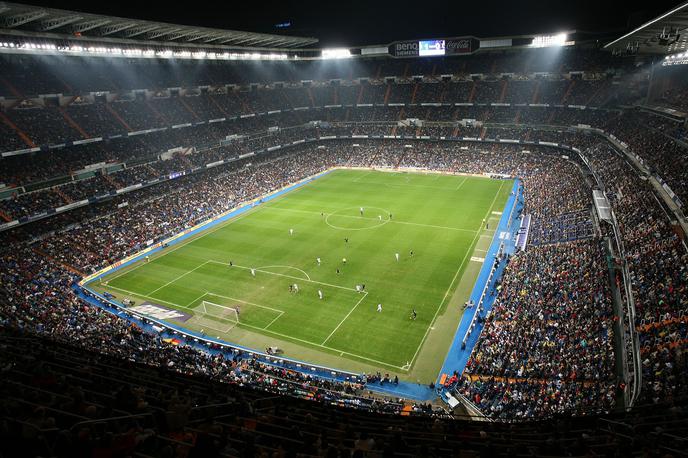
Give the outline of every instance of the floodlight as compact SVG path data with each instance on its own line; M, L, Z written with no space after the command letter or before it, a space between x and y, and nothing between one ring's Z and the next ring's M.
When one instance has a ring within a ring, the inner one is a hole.
M350 58L352 53L348 49L344 48L327 48L322 50L321 57L324 59L333 59Z
M567 38L567 33L561 33L559 34L551 35L535 36L530 46L533 47L542 47L565 46Z

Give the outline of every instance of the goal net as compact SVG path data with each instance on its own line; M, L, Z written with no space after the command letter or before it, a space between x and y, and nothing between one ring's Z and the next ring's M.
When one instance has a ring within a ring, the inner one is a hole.
M204 300L197 309L207 316L219 319L225 322L236 324L240 323L239 312L237 307L226 306L209 302Z

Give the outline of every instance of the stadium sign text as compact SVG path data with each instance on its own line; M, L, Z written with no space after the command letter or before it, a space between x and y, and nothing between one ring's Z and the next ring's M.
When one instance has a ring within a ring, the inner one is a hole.
M467 54L473 52L477 46L473 44L477 44L477 40L469 37L465 38L455 38L446 40L445 49L445 54Z
M393 44L390 48L390 54L396 57L414 57L419 55L419 41L409 41L407 42L397 42Z
M455 37L444 40L416 41L403 41L393 42L388 48L389 54L394 57L418 57L423 54L421 46L422 43L429 43L433 41L443 43L442 51L432 55L451 55L468 54L476 51L479 45L479 41L472 37Z

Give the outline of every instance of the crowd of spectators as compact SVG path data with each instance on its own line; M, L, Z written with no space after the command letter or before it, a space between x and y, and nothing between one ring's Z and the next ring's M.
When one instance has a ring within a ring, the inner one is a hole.
M3 114L36 145L60 144L81 139L124 134L129 131L139 131L255 113L262 113L290 108L305 107L311 108L345 104L380 104L462 103L471 102L487 104L503 101L510 103L545 103L554 105L563 103L561 91L540 91L540 86L548 87L557 83L570 89L565 93L572 99L578 97L576 82L569 80L546 82L537 80L481 81L437 82L361 83L351 86L286 87L272 87L242 91L234 89L217 94L202 94L189 91L184 93L154 92L143 97L121 97L110 102L81 97L58 108L46 99L42 104L32 104L27 108L22 105L6 110ZM481 108L477 116L470 114L471 107L461 107L468 111L467 117L495 122L514 121L516 111L502 108ZM28 148L19 135L3 123L8 135L4 136L0 148L4 151ZM422 106L417 115L422 117L431 116L438 120L451 120L442 114L443 106L431 111ZM378 120L398 120L400 112L398 108L381 110L374 116ZM587 113L579 112L580 122L584 122ZM295 117L300 118L304 113L296 111Z
M595 172L599 176L618 219L630 273L636 313L636 327L639 333L643 368L643 400L655 403L688 396L688 363L685 352L686 334L685 314L688 309L688 251L677 230L671 223L649 184L638 176L635 170L621 155L605 144L597 144L585 151Z
M631 151L641 157L654 175L658 175L665 181L683 202L688 202L688 148L684 143L680 143L666 133L652 126L657 126L659 121L658 116L639 110L626 111L623 115L610 119L603 128L627 144Z
M272 126L290 127L316 120L331 122L395 122L401 119L412 118L443 122L465 119L493 122L556 124L568 125L575 124L601 125L609 116L608 111L537 107L461 107L373 107L313 109L297 112L289 112L244 118L238 120L162 131L129 137L119 137L96 143L70 146L51 151L3 158L0 179L6 184L23 185L34 181L50 179L72 173L87 165L103 162L123 162L144 160L174 147L210 146L230 135L262 130ZM110 134L119 122L115 118L126 119L128 129L134 130L159 128L172 122L156 122L161 119L156 113L171 118L188 117L177 121L191 123L209 120L218 104L209 102L214 96L200 95L189 97L155 98L148 101L118 101L108 104L73 104L64 108L65 113L76 110L71 116L72 120L88 119L87 132L92 137ZM70 132L59 134L51 139L51 143L62 143L83 138L79 132L67 124L66 118L62 117L55 108L49 108L57 118L47 122L40 116L26 127L29 135L50 126L55 122L63 122ZM462 128L443 128L438 133L445 136L485 136L492 138L491 130L485 134L478 128ZM371 126L360 126L355 133L388 135L393 133L409 135L415 133L412 128L380 128L371 132ZM498 139L509 135L503 127L493 130ZM23 113L39 112L42 108L15 108ZM462 83L416 83L421 87L425 85L437 86L449 84L457 85ZM188 103L181 101L186 98L196 100L195 109ZM153 108L164 99L170 106ZM55 135L62 130L50 128L47 135ZM2 138L13 138L11 134Z
M0 357L3 379L0 406L5 416L0 434L0 453L18 457L51 456L62 458L98 456L186 456L190 457L317 456L494 456L503 457L535 454L544 456L631 455L640 450L651 452L677 450L685 418L684 408L677 406L645 409L635 414L598 418L562 418L538 422L505 424L442 419L422 412L424 405L404 405L404 415L382 415L397 404L383 400L348 396L325 400L333 391L317 387L309 388L310 399L321 399L325 402L311 402L284 396L265 395L264 388L277 393L292 381L274 367L269 368L239 354L195 362L215 370L206 374L184 371L186 359L194 357L182 347L158 342L148 359L158 368L125 360L109 354L95 353L66 344L3 330ZM135 328L121 330L124 347L136 351L136 346L146 342ZM341 409L342 404L359 398L367 409ZM554 385L543 396L556 392ZM304 384L297 389L309 390ZM228 384L224 379L236 378Z
M677 86L662 93L655 102L660 105L676 109L688 114L688 88L684 86Z
M487 413L498 418L528 418L547 416L565 411L590 409L596 411L612 409L615 402L614 358L612 324L613 318L608 279L603 250L599 241L590 240L530 247L510 258L496 302L486 320L485 327L466 367L460 391ZM474 379L481 380L478 384L471 383Z
M65 167L80 167L100 161L100 165L94 169L95 175L68 177L57 182L48 182L43 190L33 192L29 195L14 193L10 198L0 202L0 210L14 218L29 216L63 204L109 193L117 189L190 168L197 167L222 159L227 159L249 152L306 138L337 135L370 135L445 136L460 135L478 138L483 128L474 127L434 125L398 127L388 122L374 122L365 124L347 123L338 123L318 129L290 125L296 119L286 114L277 122L284 122L283 127L277 131L248 133L247 138L220 148L203 149L217 145L228 132L212 125L190 127L194 133L193 138L189 137L185 129L174 129L145 136L115 139L101 144L80 145L54 152L40 153L35 159L26 161L21 155L5 159L8 166L6 173L7 180L29 181L36 178L51 178L48 174L68 171ZM557 140L556 135L562 135L561 140L582 146L586 138L576 133L553 132L548 137L536 130L499 128L487 130L486 137L503 137L539 140ZM173 160L160 160L160 155L175 145L184 148L193 147L201 149L202 153L185 156L175 156ZM43 154L47 157L61 157L59 161L39 161L38 157ZM261 125L241 121L241 128L257 128ZM374 111L364 110L367 122L369 115L375 116ZM111 168L123 160L129 165ZM147 164L147 167L137 167L137 164ZM37 168L36 163L44 165Z
M442 75L467 76L478 73L496 75L504 73L529 74L536 72L564 73L585 71L592 75L603 75L610 71L625 71L635 69L629 60L600 50L566 47L554 56L543 49L519 49L509 53L486 53L467 56L420 58L409 60L384 59L352 60L343 65L339 62L320 61L312 62L307 60L282 62L251 61L207 62L192 60L168 61L164 59L155 61L126 59L121 61L104 60L100 58L82 59L77 57L64 59L53 56L42 60L29 56L14 56L3 61L5 79L9 84L0 85L0 96L13 96L15 91L27 96L61 93L71 95L102 91L127 91L154 88L186 87L279 82L297 82L313 79L313 74L327 80L331 79L350 80L362 78L407 77L422 75L438 77Z
M591 217L590 209L561 214L556 217L545 219L539 219L534 222L529 232L529 243L536 245L555 243L586 239L593 237L595 231Z

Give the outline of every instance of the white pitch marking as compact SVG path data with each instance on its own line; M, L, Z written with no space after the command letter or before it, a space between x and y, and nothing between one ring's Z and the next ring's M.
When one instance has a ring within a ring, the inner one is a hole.
M112 289L126 293L131 295L140 297L151 301L160 302L169 305L177 307L181 307L178 304L167 301L153 297L140 293L133 292L125 289L114 286L109 285L107 289ZM182 307L183 308L190 308L188 307Z
M434 325L437 315L444 304L451 289L456 280L460 271L468 258L469 252L467 251L452 280L444 295L442 300L436 310L432 320L415 352L410 364L409 367L412 366L430 331ZM495 195L491 204L485 216L486 219L502 189L504 183L500 183L500 187ZM480 230L478 230L470 245L473 246L480 235Z
M283 313L282 313L276 317L262 329L266 330L278 319L281 318L281 317Z
M270 330L266 328L262 328L252 325L240 322L239 326L251 328L271 334L273 334L286 339L289 339L301 342L318 347L323 348L337 352L340 352L340 356L347 355L360 359L392 368L407 371L402 366L398 366L356 354L331 347L290 336ZM137 296L165 303L172 306L193 311L193 308L185 307L174 303L153 298L137 293L135 293L115 287L109 287L118 290ZM259 305L257 304L252 304L245 301L239 301L253 305ZM211 295L217 295L212 293L207 293ZM265 306L260 307L269 308ZM220 295L216 296L225 297Z
M459 190L464 184L467 180L468 177L467 176L463 178L463 179L458 185L455 189L455 190Z
M410 222L406 221L399 221L393 220L392 223L417 226L422 227L436 228L438 229L458 231L474 233L477 232L474 230L451 227L436 225Z
M343 208L332 213L328 213L325 219L325 223L329 226L335 229L342 230L354 230L356 231L361 230L374 229L384 225L390 222L390 219L388 218L384 220L379 220L378 224L369 227L357 228L346 228L334 225L328 221L331 216L334 216L348 218L370 220L375 220L375 217L369 217L350 215L341 215L337 213L339 212L348 210L351 208ZM391 212L387 209L376 207L366 207L366 209L381 210L384 212L382 213L390 214Z
M261 308L268 309L275 312L284 313L284 311L267 306L262 305L260 304L254 303L239 299L214 293L208 292L207 295L212 296L221 297L221 298L243 303L249 305L255 306Z
M186 272L182 274L158 288L148 293L149 296L158 291L173 283L187 275L195 271L210 262L211 261L206 261L201 264L193 269Z
M204 292L202 295L193 300L189 303L188 302L187 307L189 307L195 302L202 298L206 295L208 294L208 292Z
M297 277L289 275L257 269L253 269L258 272L289 278L306 281L313 283L341 289L351 291L357 291L354 289L340 286L316 281L312 280L306 280L301 277ZM246 270L250 270L252 268L235 264L234 263L233 267L242 269ZM210 260L206 262L226 265L230 264L219 261L214 260Z
M369 171L363 174L352 180L354 182L358 182L364 177L368 175L374 171L370 170Z
M271 265L267 266L262 266L256 269L280 268L287 268L297 270L299 271L305 275L307 280L311 280L310 276L303 270L292 266L282 265Z
M104 276L108 277L108 282L116 279L129 273L138 268L156 261L171 253L192 243L196 240L206 236L232 224L233 223L242 219L247 216L254 213L259 210L265 207L261 206L258 207L254 207L224 222L217 224L210 228L200 229L199 236L190 240L185 240L177 243L170 249L165 249L162 253L151 260L150 263L142 262L143 258L136 261L138 264L134 267L130 269L124 267L123 272L119 273L112 277ZM277 197L270 201L272 202L280 200L289 193Z
M469 229L435 225L405 221L396 220L396 219L391 220L387 219L384 224L388 223L397 224L413 225L414 226L434 228L446 230L460 231L474 233L477 231ZM271 206L266 208L283 211L315 214L319 214L319 212L304 210L284 208ZM336 214L337 217L356 219L365 219L372 220L376 218L362 216L350 215L342 215ZM325 213L326 216L334 215L334 213ZM371 228L362 228L366 230ZM361 229L352 229L356 231ZM377 227L380 225L372 227Z
M363 296L360 298L354 306L340 322L328 336L322 343L324 345L332 336L339 328L348 318L368 294L367 292L364 292Z

